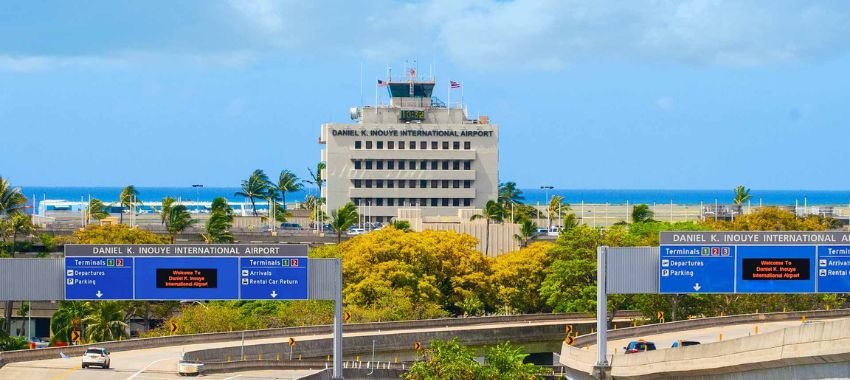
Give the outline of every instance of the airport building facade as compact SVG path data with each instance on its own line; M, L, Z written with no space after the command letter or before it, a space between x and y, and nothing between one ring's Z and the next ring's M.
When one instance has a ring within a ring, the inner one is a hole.
M498 191L498 126L490 123L487 117L471 119L462 105L445 104L433 96L435 80L418 80L412 72L407 79L382 81L381 85L388 90L390 101L385 105L365 106L351 109L352 123L331 123L322 125L319 143L325 145L321 159L327 163L323 178L327 181L322 195L326 198L326 211L335 210L351 201L372 221L386 223L398 216L400 209L415 209L422 217L457 216L460 209L482 209L488 200L496 199Z

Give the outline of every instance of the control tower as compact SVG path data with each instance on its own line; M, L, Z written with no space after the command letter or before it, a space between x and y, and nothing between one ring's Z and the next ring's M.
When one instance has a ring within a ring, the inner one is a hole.
M366 105L350 109L352 123L338 124L332 123L322 124L319 142L326 146L322 151L322 160L326 162L325 178L328 182L322 193L326 200L326 211L335 210L350 201L359 207L359 212L374 222L388 222L397 216L400 209L416 208L421 216L457 216L459 209L483 208L487 201L496 199L498 190L498 128L485 115L471 120L462 102L444 102L432 95L438 84L433 77L425 78L418 77L414 69L409 69L402 78L393 78L389 72L387 78L378 81L379 89L386 89L389 96L389 104ZM456 93L462 84L454 82L438 83L448 93L452 87Z

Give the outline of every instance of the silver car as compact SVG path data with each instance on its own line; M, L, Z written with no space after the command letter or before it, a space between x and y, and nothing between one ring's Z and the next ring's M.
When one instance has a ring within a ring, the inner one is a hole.
M82 368L86 368L90 366L97 366L106 369L110 368L111 361L109 356L109 352L104 348L95 347L87 349L82 358Z

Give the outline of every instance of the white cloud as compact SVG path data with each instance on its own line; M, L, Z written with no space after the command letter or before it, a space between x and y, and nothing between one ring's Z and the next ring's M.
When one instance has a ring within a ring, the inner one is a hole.
M672 98L667 96L663 96L658 98L655 100L655 105L660 109L665 110L669 110L674 108L675 106L675 99Z

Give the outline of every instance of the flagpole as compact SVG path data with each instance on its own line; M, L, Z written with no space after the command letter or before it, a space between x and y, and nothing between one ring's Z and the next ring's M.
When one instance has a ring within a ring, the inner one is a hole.
M375 111L376 121L377 123L378 111L378 80L376 76L375 86L376 84L375 91Z
M447 99L447 115L449 116L449 120L446 122L449 123L451 122L450 118L451 92L451 81L447 91L448 92Z

